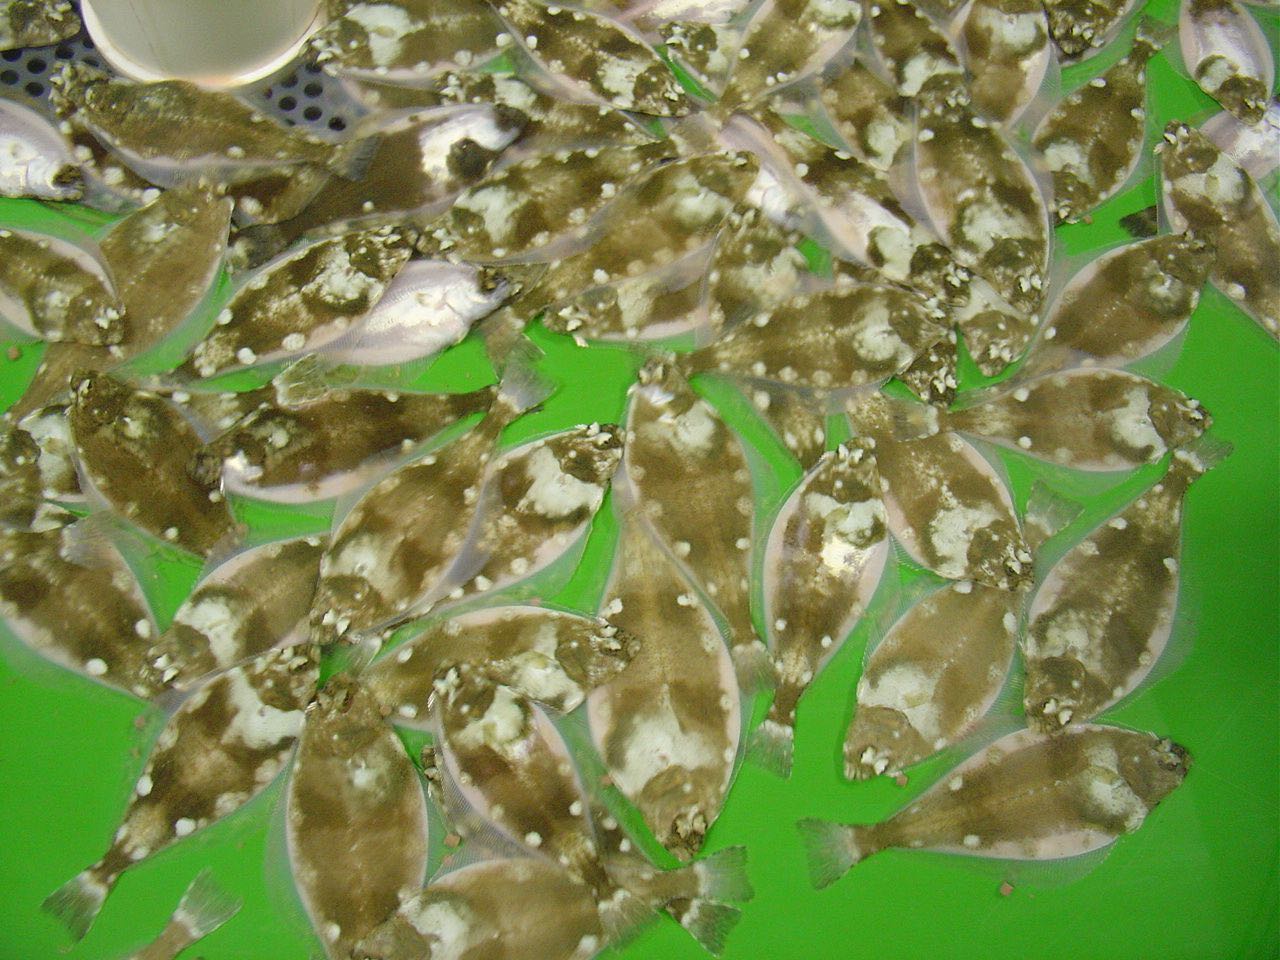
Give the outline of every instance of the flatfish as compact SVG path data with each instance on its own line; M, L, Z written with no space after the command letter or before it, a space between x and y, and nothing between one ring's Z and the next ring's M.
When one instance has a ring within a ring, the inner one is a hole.
M1275 61L1267 36L1256 20L1239 4L1231 0L1182 0L1179 22L1179 34L1183 59L1190 73L1202 90L1247 124L1256 124L1262 119L1273 91L1275 80Z
M83 177L70 145L57 128L32 103L6 94L0 96L0 196L61 200L77 200L84 192Z

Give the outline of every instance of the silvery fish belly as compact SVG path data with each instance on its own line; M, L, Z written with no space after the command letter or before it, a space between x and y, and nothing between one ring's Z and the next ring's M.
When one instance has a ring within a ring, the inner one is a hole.
M745 669L764 652L751 618L750 589L752 550L753 487L743 444L709 404L694 393L686 380L673 367L654 361L640 371L640 383L630 388L624 478L638 512L727 621L731 646Z
M915 562L948 579L971 580L1007 589L1031 577L1031 556L1024 541L1010 494L994 468L974 447L955 434L945 433L907 442L893 439L892 410L882 397L872 396L851 400L846 407L855 432L875 440L873 450L882 481L883 493L890 530Z
M429 628L378 659L361 677L367 689L400 724L417 725L425 722L435 681L456 665L467 664L521 695L564 713L576 708L591 690L613 678L626 667L639 648L639 642L604 619L535 606L503 606L465 613Z
M1045 7L1052 36L1061 53L1069 61L1088 57L1107 44L1114 37L1137 4L1137 0L1045 0Z
M718 238L707 273L707 320L713 329L720 330L732 327L754 315L780 307L796 293L809 275L807 262L796 246L803 239L800 234L780 229L758 209L742 206L728 214Z
M352 956L353 946L388 918L405 898L422 889L428 860L428 827L426 799L418 773L394 730L384 721L373 698L354 681L339 676L330 681L308 708L288 784L285 817L289 859L298 892L329 958L343 960Z
M436 233L445 251L465 259L486 260L520 256L555 243L585 237L591 220L650 165L669 155L671 149L663 143L640 146L591 146L536 155L500 169L462 193L442 219Z
M78 938L83 936L124 870L236 811L268 787L284 767L303 728L303 711L314 695L318 672L318 650L310 647L291 647L273 651L251 662L218 675L192 693L166 722L134 787L119 828L103 857L46 899L44 908L62 919Z
M916 174L923 202L937 230L954 252L957 260L988 281L998 296L1018 310L1034 313L1043 299L1052 242L1048 207L1031 170L996 127L975 115L958 80L935 81L919 99L918 130L915 148ZM1012 346L1015 357L1030 336L1030 326Z
M773 704L756 737L756 745L784 776L790 773L796 704L813 680L834 655L862 615L881 578L889 551L886 516L875 459L866 448L854 441L822 456L784 503L773 526L765 551L764 600L766 626L778 679Z
M81 22L71 4L63 0L0 0L0 50L17 49L50 45L74 36L81 30Z
M508 28L499 45L519 50L522 56L530 59L545 76L546 82L567 99L585 100L632 112L660 116L680 116L689 112L691 104L673 74L644 39L618 21L596 13L541 5L533 0L506 0L494 6Z
M112 279L97 250L87 241L75 243L53 236L9 228L0 229L0 319L10 322L23 332L47 341L70 341L91 345L116 345L128 337L127 322Z
M176 612L169 627L153 644L146 655L168 689L188 689L213 671L224 670L276 647L296 645L306 638L307 617L315 589L323 543L317 536L269 543L243 551L211 570L194 588Z
M461 394L428 394L367 389L333 390L312 401L265 403L202 448L187 468L195 476L212 484L221 479L228 491L280 503L298 503L328 499L354 490L390 467L394 460L466 416L489 409L497 392L492 387Z
M1193 78L1204 91L1245 123L1254 124L1260 121L1266 111L1275 81L1275 60L1267 36L1254 18L1235 0L1182 0L1179 24L1179 34L1183 59Z
M857 687L857 709L844 743L845 775L852 779L865 779L883 774L891 776L964 739L990 709L1007 680L1016 646L1023 594L966 580L946 585L917 602L897 621L867 659Z
M855 156L879 170L888 170L901 147L911 139L911 125L908 118L906 101L873 71L859 60L845 67L832 68L817 82L818 98L826 114L846 145Z
M1201 132L1258 182L1268 179L1280 168L1280 100L1273 99L1261 121L1249 126L1226 111L1220 112L1209 118L1200 128Z
M920 7L910 0L865 0L870 39L875 54L902 96L915 97L937 76L964 74L957 52L944 33Z
M1093 717L1133 691L1151 671L1170 640L1178 597L1183 502L1188 486L1226 454L1225 450L1203 443L1173 453L1171 464L1161 481L1087 536L1050 569L1032 603L1024 648L1027 671L1025 694L1028 723L1048 731Z
M1053 206L1057 218L1072 223L1117 193L1128 182L1144 152L1147 111L1146 63L1160 48L1145 22L1139 29L1129 53L1117 63L1064 98L1038 125L1031 141L1053 178Z
M1171 388L1127 372L1091 367L1037 376L1018 384L1003 385L984 395L975 395L971 404L941 417L944 428L973 435L1031 456L1077 470L1094 471L1128 470L1158 460L1171 449L1187 444L1208 429L1212 420L1198 402Z
M412 251L403 231L382 227L322 240L290 252L264 266L238 288L217 317L213 329L191 349L191 355L179 372L204 379L222 372L310 352L340 337L375 306Z
M908 291L887 285L851 284L805 296L797 296L769 312L763 312L727 332L720 340L693 353L687 361L692 371L715 371L822 390L841 390L881 382L907 368L920 353L947 334L936 312Z
M1072 366L1084 359L1103 366L1120 367L1156 351L1183 331L1197 305L1214 258L1208 245L1186 233L1157 236L1104 253L1073 277L1049 309L1041 337L1033 344L1025 370Z
M535 957L539 960L588 960L607 942L593 891L558 864L544 858L520 857L476 862L436 878L423 891L404 901L391 917L358 944L354 955L369 960L422 960L440 955L464 958L484 956L493 960L518 960Z
M149 667L145 656L148 639L155 634L154 619L136 577L119 552L104 539L96 542L81 524L62 524L41 530L0 529L0 613L13 635L41 656L99 682L142 698L150 697L160 690L160 679Z
M506 451L494 461L481 500L478 523L467 548L477 572L459 587L464 595L500 589L536 575L567 554L586 535L621 459L623 439L617 426L593 424L580 426Z
M185 949L207 936L230 920L240 909L243 901L226 893L213 881L209 870L205 867L188 886L166 926L152 943L129 955L128 960L175 960Z
M1120 837L1138 830L1149 812L1181 784L1191 762L1184 747L1152 735L1108 726L1078 725L1054 736L1023 730L1003 737L962 764L889 820L875 825L846 825L803 819L798 825L808 847L811 874L815 887L827 886L859 861L888 848L921 849L964 855L1016 860L1055 860L1074 857L1107 847Z
M1174 230L1183 230L1213 246L1217 255L1209 279L1274 338L1280 338L1280 274L1273 268L1280 255L1280 227L1275 214L1252 178L1202 134L1184 124L1173 121L1165 131L1165 143L1159 144L1162 202Z
M497 52L496 38L503 28L490 7L480 0L396 0L392 2L344 2L330 5L336 8L327 24L310 41L327 72L358 79L366 77L392 83L418 84L446 67L467 68L477 66Z
M613 624L639 638L641 647L627 669L589 694L586 705L592 738L614 784L639 810L661 844L683 860L697 852L720 811L732 776L742 727L740 695L732 660L710 613L637 516L625 522L603 610Z
M236 183L294 163L321 166L348 177L359 173L374 143L361 141L333 144L276 123L230 93L205 90L181 79L138 84L80 63L67 63L51 76L53 107L72 127L86 130L141 176L162 187L206 178L221 183Z
M1052 58L1047 21L1041 0L972 0L965 14L959 34L964 50L964 60L972 76L970 91L975 109L980 113L1002 123L1012 122L1031 101L1042 84Z
M0 93L0 196L60 200L77 200L84 194L83 178L69 143L52 123L32 104Z
M126 519L156 537L203 556L235 531L235 523L216 481L199 481L186 470L201 441L190 423L167 400L157 394L133 388L105 374L83 374L73 379L69 419L81 474L93 493ZM138 486L141 477L148 478L145 491Z
M862 17L861 0L766 0L753 13L742 41L729 85L722 98L725 107L733 107L772 93L775 88L794 82L822 65L850 40Z

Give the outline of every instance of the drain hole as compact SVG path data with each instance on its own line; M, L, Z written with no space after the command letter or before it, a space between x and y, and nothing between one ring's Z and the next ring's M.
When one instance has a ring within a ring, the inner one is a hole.
M278 105L281 110L288 112L294 110L297 105L296 99L292 96L285 96L279 100Z
M329 129L338 132L344 131L347 126L346 122L340 117L334 117L329 120L328 125Z
M19 49L11 49L0 52L0 58L7 62L15 62L21 59L23 51Z
M319 97L323 91L322 87L319 83L311 82L306 85L303 91L305 95L312 98Z
M15 71L10 69L0 72L0 83L11 86L16 85L19 80L19 74Z
M310 122L318 121L321 117L323 112L319 107L311 106L305 109L303 113L304 119Z
M45 91L45 88L43 84L36 81L31 81L26 84L24 90L33 97L39 97L43 95Z
M31 73L38 74L44 73L48 65L44 59L36 57L27 61L27 68Z
M59 59L66 60L70 59L75 55L75 51L68 44L62 44L57 47L55 51L56 57Z

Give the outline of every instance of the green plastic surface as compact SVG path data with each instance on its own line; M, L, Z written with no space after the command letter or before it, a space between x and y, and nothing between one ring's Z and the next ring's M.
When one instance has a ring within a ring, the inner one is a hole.
M1221 295L1209 288L1194 316L1180 356L1159 378L1201 400L1215 418L1215 434L1235 444L1235 454L1193 487L1186 505L1183 609L1193 641L1182 666L1107 715L1106 720L1169 736L1190 749L1195 762L1184 785L1084 877L1049 869L1017 874L1012 895L1000 896L1001 871L961 858L893 851L874 857L821 893L811 890L794 821L803 816L870 822L888 816L942 771L937 763L910 771L910 784L843 782L839 752L869 629L857 629L799 707L794 774L785 782L749 764L742 767L707 849L745 843L757 896L728 940L727 960L809 960L813 958L958 958L1263 960L1280 956L1278 817L1280 805L1279 465L1280 350ZM68 935L39 905L49 892L97 858L108 844L158 721L143 705L15 651L10 641L0 669L0 960L121 957L159 932L191 877L204 866L246 902L239 916L182 956L215 960L300 960L320 951L290 893L277 826L281 784L234 816L127 872L85 941L68 951ZM511 427L509 441L586 421L617 420L638 362L619 348L577 348L570 339L532 331L561 390L542 410ZM1060 255L1080 259L1126 239L1116 221L1155 202L1156 188L1150 177L1094 213L1093 223L1058 229ZM800 472L743 402L721 407L763 455L757 490L766 517ZM1160 55L1151 65L1153 128L1173 118L1199 121L1216 107ZM601 588L616 528L606 509L596 522L580 572L554 600L591 609ZM694 960L706 956L679 926L664 918L611 955L632 960ZM93 212L0 200L0 225L100 229L109 220ZM470 339L428 370L424 384L462 390L491 380L479 344ZM199 570L194 561L159 555L158 615L166 622ZM240 503L240 517L279 534L328 528L326 517ZM40 357L40 345L22 342L20 360L7 359L0 344L0 404L19 396ZM1089 497L1093 520L1155 480L1160 468L1147 468L1111 491ZM1024 459L1003 456L1021 505L1035 476ZM731 393L713 382L698 387L719 404ZM1153 6L1168 20L1177 8L1167 0ZM1075 77L1100 70L1100 61L1074 69ZM1274 40L1278 17L1260 12ZM981 382L969 363L963 386Z

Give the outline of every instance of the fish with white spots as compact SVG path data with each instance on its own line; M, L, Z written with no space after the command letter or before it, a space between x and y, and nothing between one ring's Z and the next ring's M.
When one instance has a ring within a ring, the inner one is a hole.
M945 33L923 8L910 0L863 0L867 10L866 20L872 48L879 63L892 80L899 94L915 98L934 78L947 75L961 76L963 71L957 51Z
M82 23L73 6L66 0L0 0L0 50L18 49L50 45L74 36L81 30Z
M16 326L21 332L48 341L65 341L102 346L119 343L127 338L127 321L109 270L97 245L87 240L73 242L59 237L13 228L0 229L0 318Z
M1014 121L1033 99L1043 83L1052 59L1048 24L1041 0L972 0L958 16L958 36L964 52L963 60L971 75L970 90L975 110L1005 125Z
M1266 34L1257 21L1236 0L1182 0L1179 21L1179 34L1182 56L1188 70L1201 89L1246 124L1256 124L1262 119L1273 91L1276 75L1275 60Z
M1044 0L1050 31L1059 50L1068 62L1091 56L1111 41L1120 30L1133 10L1138 6L1138 0Z

